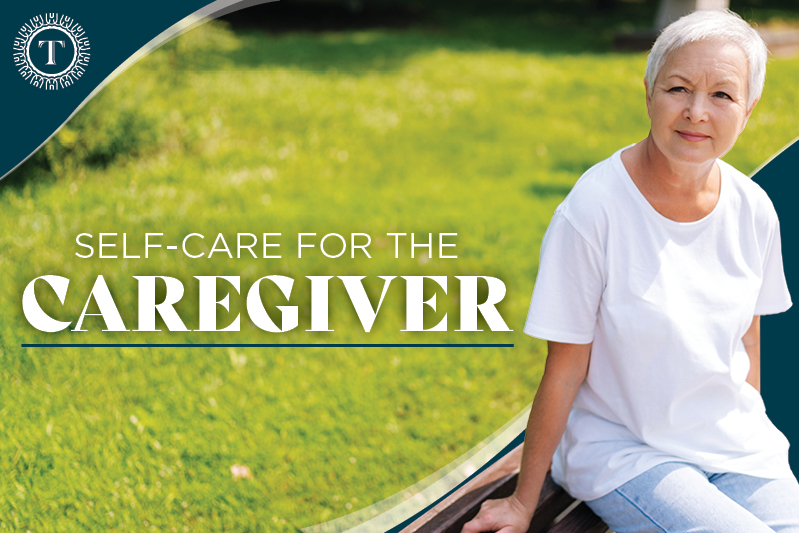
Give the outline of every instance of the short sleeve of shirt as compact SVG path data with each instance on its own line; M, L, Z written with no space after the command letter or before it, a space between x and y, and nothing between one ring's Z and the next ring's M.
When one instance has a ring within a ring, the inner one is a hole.
M555 214L543 239L538 273L524 332L531 336L551 341L578 344L592 343L597 317L597 312L604 285L603 265L604 259L598 247L591 245L573 226L558 209Z
M755 308L754 315L763 315L779 313L784 311L791 307L792 303L784 274L781 247L779 223L776 222L772 231L767 245L763 269L763 280Z

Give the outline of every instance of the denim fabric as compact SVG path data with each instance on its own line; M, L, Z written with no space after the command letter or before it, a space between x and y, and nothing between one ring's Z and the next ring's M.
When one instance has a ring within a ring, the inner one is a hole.
M767 479L732 473L707 473L689 463L668 462L653 467L603 497L585 503L617 533L799 533L799 484L795 478L779 479Z

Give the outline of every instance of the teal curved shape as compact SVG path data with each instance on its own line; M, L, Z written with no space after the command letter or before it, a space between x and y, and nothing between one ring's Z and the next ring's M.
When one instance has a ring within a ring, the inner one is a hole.
M767 193L775 206L780 222L784 270L794 304L787 312L763 317L761 325L761 391L769 417L793 445L790 451L790 462L793 473L799 473L799 396L799 345L794 335L799 331L799 251L799 158L799 138L797 138L758 169L752 177Z

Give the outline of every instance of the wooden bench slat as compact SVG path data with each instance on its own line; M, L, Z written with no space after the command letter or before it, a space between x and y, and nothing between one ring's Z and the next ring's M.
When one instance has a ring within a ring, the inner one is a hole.
M518 478L518 474L513 473L468 493L441 512L417 530L417 533L459 533L464 524L476 516L482 502L488 499L504 498L512 494L515 489ZM530 526L528 533L542 533L556 517L575 500L552 481L549 472L544 483L538 505Z
M488 499L503 498L513 493L516 483L517 474L509 474L503 477L468 493L459 499L417 530L416 533L459 533L464 524L473 518L477 513L482 502Z
M527 533L540 533L545 532L552 521L571 504L575 501L568 493L553 481L549 472L548 472L543 486L537 507Z
M401 533L460 533L463 525L476 516L484 500L504 498L512 494L516 487L521 453L521 445L433 507ZM575 500L552 480L549 471L544 482L538 504L527 533L605 533L611 530L582 502L570 509ZM553 526L554 520L568 510L564 517Z
M550 533L607 533L609 529L600 518L596 516L584 502L582 502L548 532Z

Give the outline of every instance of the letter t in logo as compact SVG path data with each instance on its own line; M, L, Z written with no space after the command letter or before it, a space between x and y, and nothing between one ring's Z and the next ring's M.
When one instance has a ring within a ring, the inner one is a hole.
M54 56L55 50L55 44L58 43L63 47L65 47L64 41L44 40L38 42L38 47L41 48L43 43L48 43L48 60L47 65L56 65Z

